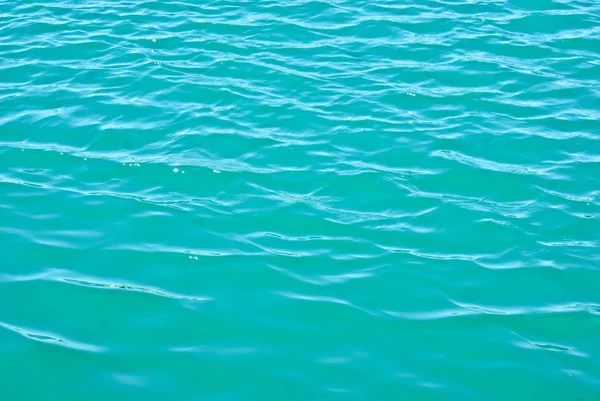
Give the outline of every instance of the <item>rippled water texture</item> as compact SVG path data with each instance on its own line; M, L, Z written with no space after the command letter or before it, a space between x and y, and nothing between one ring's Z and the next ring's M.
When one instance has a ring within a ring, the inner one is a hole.
M596 0L395 0L264 1L4 0L0 2L0 396L1 400L170 400L487 400L600 400L600 2Z

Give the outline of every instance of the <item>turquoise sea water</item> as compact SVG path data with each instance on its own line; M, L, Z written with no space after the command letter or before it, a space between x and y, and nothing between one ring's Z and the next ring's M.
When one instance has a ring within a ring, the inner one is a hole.
M0 400L492 400L600 400L600 3L596 0L414 0L152 1L132 0L54 1L3 0L0 4Z

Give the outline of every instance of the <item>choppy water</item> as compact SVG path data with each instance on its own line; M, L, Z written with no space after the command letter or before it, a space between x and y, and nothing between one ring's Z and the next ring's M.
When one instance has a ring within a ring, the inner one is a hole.
M600 400L600 3L596 1L505 0L321 1L39 1L3 0L0 5L0 398L8 400Z

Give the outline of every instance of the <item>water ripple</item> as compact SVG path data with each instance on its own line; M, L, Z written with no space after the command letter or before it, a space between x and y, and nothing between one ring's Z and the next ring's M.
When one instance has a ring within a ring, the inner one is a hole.
M600 388L598 261L600 257L600 110L600 2L592 0L432 0L359 2L355 0L212 1L160 0L27 1L5 0L0 5L0 272L0 392L10 399L323 399L342 396L357 399L487 399L594 399Z

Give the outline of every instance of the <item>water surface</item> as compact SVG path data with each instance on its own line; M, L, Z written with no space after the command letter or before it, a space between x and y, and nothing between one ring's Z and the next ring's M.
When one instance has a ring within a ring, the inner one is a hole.
M600 396L600 5L598 1L503 0L323 1L56 0L52 2L5 0L0 3L0 396L4 400L489 400L599 400Z

